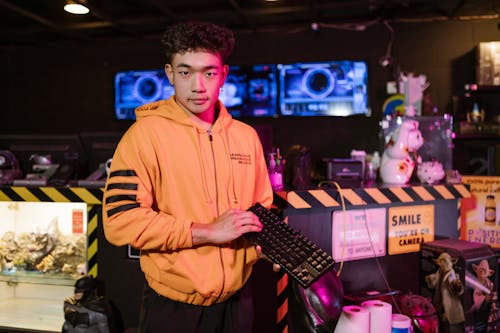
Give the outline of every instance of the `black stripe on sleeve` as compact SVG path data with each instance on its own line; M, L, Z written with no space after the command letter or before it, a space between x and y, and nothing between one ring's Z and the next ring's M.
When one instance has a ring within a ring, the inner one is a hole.
M106 204L107 204L120 201L137 201L136 199L136 195L114 195L116 196L111 196L106 198Z
M128 190L137 190L138 186L136 183L109 183L107 186L107 190L115 189Z
M137 176L136 172L133 170L117 170L110 173L110 177L123 176Z
M130 210L134 208L140 207L140 204L138 203L134 203L132 204L127 204L108 210L107 213L108 218L120 212Z

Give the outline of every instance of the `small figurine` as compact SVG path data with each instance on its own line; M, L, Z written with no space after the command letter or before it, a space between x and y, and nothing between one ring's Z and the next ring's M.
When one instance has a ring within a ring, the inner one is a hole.
M64 333L110 333L108 321L109 310L107 304L102 297L97 295L97 283L92 275L86 275L76 280L74 295L68 298L64 302L64 316L65 320L62 331Z
M477 102L473 104L473 109L469 112L467 112L467 122L477 124L483 123L485 118L485 113L484 109L480 108Z
M380 175L383 182L391 184L406 184L410 180L416 163L420 162L420 158L416 152L422 146L424 142L421 132L418 128L419 122L415 120L408 119L403 121L399 128L396 129L387 145L382 157L380 169Z
M462 304L461 297L465 293L465 288L459 276L454 270L454 266L457 262L459 258L453 258L446 252L442 252L437 259L433 260L439 268L435 273L430 274L425 277L425 282L430 289L434 289L433 303L438 313L441 324L440 331L448 332L453 327L453 332L457 329L461 329L465 321L465 315Z
M497 298L497 293L494 282L492 280L495 272L496 271L490 268L488 260L484 259L478 264L472 264L472 267L475 274L477 283L474 285L472 297L473 305L468 309L467 313L472 315L475 325L482 328L486 331L486 327L489 325L495 326L498 319Z

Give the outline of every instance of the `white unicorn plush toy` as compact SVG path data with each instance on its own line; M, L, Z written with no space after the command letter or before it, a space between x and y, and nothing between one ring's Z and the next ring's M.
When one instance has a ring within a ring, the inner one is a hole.
M420 122L412 119L408 119L403 121L401 125L395 130L388 143L382 157L380 169L380 175L383 182L389 184L405 184L409 182L416 164L421 162L420 158L417 154L417 150L423 145L424 140L418 127Z

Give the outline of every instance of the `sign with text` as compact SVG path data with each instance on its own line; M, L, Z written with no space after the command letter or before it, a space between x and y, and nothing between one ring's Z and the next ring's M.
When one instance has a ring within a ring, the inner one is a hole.
M414 206L389 207L388 211L388 249L389 255L401 254L420 251L420 243L434 241L434 205L418 205Z
M460 239L468 241L488 244L494 248L500 248L500 177L496 176L462 176L462 183L470 185L470 198L461 198L460 223Z
M365 209L342 211L335 211L332 215L332 256L337 261L346 261L358 259L382 256L386 254L386 208L374 208L372 209Z
M72 209L72 228L73 234L82 233L83 233L84 229L84 225L83 210Z

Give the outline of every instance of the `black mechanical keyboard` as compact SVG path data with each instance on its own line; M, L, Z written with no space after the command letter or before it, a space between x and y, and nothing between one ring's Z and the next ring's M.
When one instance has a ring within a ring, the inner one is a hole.
M249 208L250 211L257 215L263 224L263 230L259 233L252 233L246 234L247 238L256 245L260 245L263 253L273 262L278 264L303 287L307 288L316 280L325 273L330 270L335 263L332 257L313 242L284 222L279 216L258 203Z

